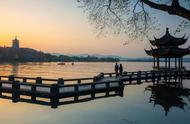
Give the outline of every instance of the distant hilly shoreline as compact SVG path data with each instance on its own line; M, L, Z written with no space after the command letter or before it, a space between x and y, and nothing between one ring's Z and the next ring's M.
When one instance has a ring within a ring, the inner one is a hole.
M8 47L0 47L0 62L117 62L121 61L132 62L151 62L153 61L152 57L140 57L134 58L126 57L115 55L110 55L92 54L78 54L80 55L69 54L67 55L59 53L47 53L33 49L29 48L23 48L15 49ZM188 56L183 58L184 62L190 62L190 57ZM161 58L161 62L162 61L164 62L164 58L163 60ZM175 60L170 60L173 61Z
M74 56L77 57L88 57L88 56L100 58L112 58L119 59L119 61L134 62L153 62L153 58L151 57L140 57L134 58L126 57L115 55L108 55L94 54L80 54L76 55L72 54L67 54L67 56L74 57ZM190 62L190 57L188 56L189 57L185 57L183 58L184 62ZM63 54L58 53L53 53L52 55L58 56ZM161 58L161 62L163 62L166 60L162 59ZM174 60L170 60L173 61L174 63Z
M121 61L117 58L106 57L100 58L93 56L88 56L84 57L63 55L56 55L49 53L45 53L41 51L38 51L34 49L28 48L24 48L4 47L0 47L0 62L116 62Z

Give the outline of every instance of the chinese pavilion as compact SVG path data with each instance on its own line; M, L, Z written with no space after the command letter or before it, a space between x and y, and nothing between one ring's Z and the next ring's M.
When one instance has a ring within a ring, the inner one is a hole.
M164 66L161 68L168 69L172 69L170 68L179 69L183 69L183 56L190 54L190 47L186 48L180 48L181 45L185 44L188 38L185 38L185 36L178 38L173 36L169 33L169 29L167 28L166 27L166 31L165 35L158 39L154 37L154 40L150 40L151 45L155 48L152 48L151 46L151 50L145 50L148 55L153 56L153 68L158 70L161 69L160 62L161 59L165 59L162 61L165 61L165 66ZM175 64L173 67L171 64L171 59L173 59Z

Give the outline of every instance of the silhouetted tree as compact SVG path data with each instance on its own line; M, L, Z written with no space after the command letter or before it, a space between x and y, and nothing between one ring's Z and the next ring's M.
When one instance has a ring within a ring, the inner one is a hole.
M180 31L181 28L190 28L190 0L78 0L79 3L81 3L81 7L85 8L85 12L89 13L88 14L89 20L94 24L95 24L96 29L100 29L100 32L104 31L107 29L111 29L115 33L119 33L123 32L128 34L133 37L145 35L149 30L156 27L157 26L151 25L156 23L155 17L151 17L150 9L146 9L148 8L148 6L154 9L166 12L170 15L175 15L183 18L183 21L179 25L180 27L175 31Z

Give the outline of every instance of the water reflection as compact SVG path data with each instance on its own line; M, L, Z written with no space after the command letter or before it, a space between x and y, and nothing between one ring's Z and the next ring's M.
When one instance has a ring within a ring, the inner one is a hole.
M11 66L12 70L11 73L16 76L18 75L19 69L19 63L11 63L12 68Z
M183 88L182 82L182 78L179 78L178 80L171 82L163 82L162 84L156 85L151 85L147 86L145 90L147 91L151 91L151 95L149 101L149 102L154 104L154 108L157 104L158 105L163 107L165 112L165 116L167 116L173 106L174 107L179 108L185 110L185 108L187 108L190 102L190 89L188 88Z
M84 62L77 62L73 67L70 63L66 63L66 65L65 66L61 65L58 65L57 62L47 62L43 63L39 62L40 63L34 62L27 62L25 63L0 63L0 75L12 75L16 74L18 76L34 77L53 78L65 78L63 79L70 78L79 78L92 77L100 73L101 72L113 72L114 70L114 64L116 63L98 62L90 62L92 63ZM130 71L134 71L141 70L142 66L143 66L143 70L150 70L151 68L151 64L153 63L142 63L122 62L124 70Z

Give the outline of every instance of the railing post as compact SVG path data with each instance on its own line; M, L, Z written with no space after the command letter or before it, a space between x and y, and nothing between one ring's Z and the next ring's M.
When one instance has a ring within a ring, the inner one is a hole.
M148 74L146 70L145 75L145 80L147 83L148 79Z
M64 79L63 78L59 78L58 80L58 84L64 84Z
M14 81L15 79L14 75L10 75L8 78L9 81Z
M162 74L163 73L159 72L159 77L160 81L162 78Z
M167 72L165 70L164 75L164 80L167 81Z
M91 86L92 93L91 94L91 99L95 99L95 83L92 83Z
M190 79L190 71L186 71L187 75L186 73L187 79ZM178 71L178 73L179 73L179 72Z
M57 108L59 103L59 89L58 84L52 84L51 87L51 91L50 89L51 93L50 91L51 96L50 100L51 104L51 108Z
M36 80L36 84L42 84L42 78L41 77L37 77Z
M174 75L176 75L174 77L175 79L175 83L177 80L177 75L178 75L176 70Z
M169 71L169 82L170 82L172 77L171 76L171 71Z
M161 73L159 72L157 72L157 83L158 85L161 79Z
M124 86L123 81L119 81L119 88L120 86L119 90L119 94L122 98L123 96Z
M112 77L112 74L110 72L109 77Z
M129 73L126 71L122 74L125 76Z
M79 78L77 83L80 84L81 84L81 80Z
M13 81L12 86L12 102L15 103L19 101L20 99L20 86L19 81Z
M171 70L170 72L170 77L171 81L173 77L173 72Z
M79 85L77 85L79 84L75 85L74 89L75 87L75 94L74 101L77 102L78 101L79 93Z
M109 96L110 86L110 82L106 82L106 96Z
M181 71L181 78L183 79L184 78L185 80L185 71Z
M155 82L155 73L156 72L152 71L152 79L153 85Z
M0 82L0 89L2 88L2 82ZM0 97L1 95L2 97L2 90L0 90Z
M137 84L140 84L141 82L141 71L138 71L137 76Z
M23 78L23 82L27 82L27 79L25 78Z
M101 71L100 76L101 74L100 79L104 78L104 73L102 72Z
M164 79L163 75L163 71L162 72L161 70L160 75L162 81Z
M31 99L32 101L36 101L36 85L34 84L35 85L31 85L31 93L32 91Z
M93 82L96 82L97 81L97 77L95 76L94 75Z
M129 84L132 84L132 74L130 74L129 77Z

